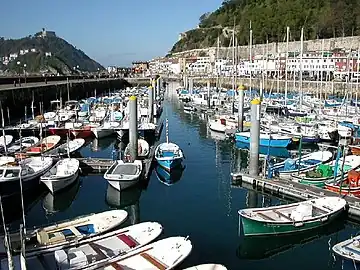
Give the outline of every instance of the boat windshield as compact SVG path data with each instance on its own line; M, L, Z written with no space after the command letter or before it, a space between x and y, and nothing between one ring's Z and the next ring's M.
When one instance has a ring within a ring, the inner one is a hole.
M6 169L4 176L5 178L9 178L18 177L19 175L19 169Z

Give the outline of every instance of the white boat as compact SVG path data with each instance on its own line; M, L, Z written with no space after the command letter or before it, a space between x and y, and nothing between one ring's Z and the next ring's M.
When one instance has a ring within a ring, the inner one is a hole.
M138 139L138 158L140 159L144 159L148 157L149 153L150 147L147 141L143 139ZM129 144L128 144L125 149L124 152L125 157L129 156L130 154L130 148Z
M37 186L39 182L38 178L48 170L51 168L53 162L52 158L48 157L31 157L14 164L10 163L0 166L0 191L1 195L9 195L20 192L20 185L19 183L21 174L22 185L23 191Z
M50 150L56 147L60 141L61 139L62 138L58 135L51 135L49 136L48 136L43 139L36 144L30 147L25 150L26 155L38 155L45 152Z
M119 127L121 123L117 122L104 122L104 124L100 126L96 127L92 127L91 130L96 138L98 138L98 139L113 135L115 133L115 129Z
M111 186L120 191L130 187L136 184L139 180L143 168L141 160L136 160L133 162L125 162L121 160L117 160L106 172L103 177L108 181Z
M65 142L65 143L45 153L44 152L44 156L58 157L68 156L67 155L77 151L78 150L85 144L85 139L81 138L77 138L75 139L68 141L70 142Z
M41 255L35 254L26 258L27 266L27 270L37 270L60 269L66 270L94 269L98 269L105 266L113 261L119 261L134 250L141 248L157 238L161 233L163 228L159 223L153 222L144 222L98 236L81 240L76 247L69 247L51 252L44 251ZM1 269L6 269L7 259L1 260ZM20 258L17 255L14 259L15 263L19 262Z
M50 191L52 193L57 192L65 188L71 184L77 179L80 165L78 160L73 158L66 158L61 160L60 160L46 173L40 177L40 181L44 183Z
M336 244L332 247L333 252L334 252L338 255L355 263L359 263L360 261L360 236L356 236L354 237L346 240Z
M28 137L24 137L16 141L8 147L8 151L9 153L13 153L32 146L38 143L39 141L40 140L36 137L34 136L30 136Z
M184 269L185 270L226 270L228 269L224 266L220 264L202 264L200 265L199 265L191 267Z
M311 170L315 168L320 164L327 162L334 156L330 151L317 151L303 156L301 159L297 158L293 159L289 158L282 162L275 164L271 169L273 172L283 178L288 178L291 174L296 173L303 173Z
M173 269L177 266L191 253L192 247L191 241L186 238L182 237L168 237L170 238L163 239L135 250L127 254L118 260L110 261L103 267L98 268L101 269L106 270L127 269L159 269L166 270Z
M0 145L3 146L8 146L13 140L13 136L11 135L7 135L3 136L0 136Z
M26 230L25 245L26 255L28 256L37 255L42 253L46 253L65 248L69 248L79 244L83 241L88 241L92 239L92 237L102 234L115 228L124 222L128 215L126 211L122 210L112 210L104 212L77 217L71 220L67 220L62 222L44 227L34 228L29 228ZM12 252L16 253L21 252L20 237L19 231L10 235ZM0 252L5 252L5 246L0 244ZM4 236L1 236L2 240L0 242L4 244Z
M0 166L6 165L6 164L15 162L15 158L11 156L0 156Z

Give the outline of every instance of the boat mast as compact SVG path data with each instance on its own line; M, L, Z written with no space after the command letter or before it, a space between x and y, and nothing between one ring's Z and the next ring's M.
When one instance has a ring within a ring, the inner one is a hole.
M169 136L168 123L168 119L166 119L166 143L169 143Z
M22 147L22 129L20 124L19 136L20 144L20 165L19 163L20 169L19 175L20 193L21 196L20 196L22 208L22 216L24 228L24 232L26 235L26 227L25 214L23 194L22 176L22 163L21 165L22 157L21 153Z
M3 147L4 146L5 153L7 153L7 149L6 140L4 126L4 115L1 100L0 103L1 110L2 124L2 131L4 143Z
M302 70L303 52L304 33L304 29L302 27L301 29L301 36L300 53L300 75L299 73L300 79L300 109L302 109L303 100L303 96L302 81Z
M285 67L285 108L287 105L288 87L288 63L289 45L289 37L290 27L287 27L286 34L286 50Z
M250 20L250 24L249 26L250 30L249 35L249 54L250 66L249 65L250 72L249 86L250 94L251 98L252 96L252 29L251 22Z

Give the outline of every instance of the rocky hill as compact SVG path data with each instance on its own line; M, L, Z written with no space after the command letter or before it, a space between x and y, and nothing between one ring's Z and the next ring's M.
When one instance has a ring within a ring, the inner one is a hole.
M286 27L289 26L291 31L290 40L300 40L300 29L304 27L305 40L360 35L360 1L354 0L244 0L225 0L217 10L211 13L207 13L202 15L197 29L191 30L182 34L182 38L173 46L171 52L179 52L181 51L216 46L218 37L220 38L221 46L228 46L230 42L233 28L235 30L239 45L246 45L249 41L249 36L250 24L253 31L253 43L256 44L270 42L281 42L285 40L286 34Z
M10 74L23 73L25 68L27 73L47 73L64 75L85 72L92 72L105 69L105 68L89 57L82 51L61 38L56 36L54 32L52 35L41 34L43 33L41 31L33 36L30 36L19 39L10 39L0 38L0 73Z

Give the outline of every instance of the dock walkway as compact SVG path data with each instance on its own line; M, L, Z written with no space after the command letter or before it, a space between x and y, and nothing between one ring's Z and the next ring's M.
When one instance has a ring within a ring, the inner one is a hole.
M285 198L300 201L323 197L326 196L338 196L338 194L331 191L313 186L306 185L291 181L287 180L277 179L266 179L259 177L253 177L247 174L239 173L232 173L231 175L233 180L232 187L241 187L243 183L253 186L252 187L255 191L259 191L273 195L280 198ZM354 221L360 222L360 199L352 196L348 196L344 195L346 196L342 196L347 202L349 206L349 218Z

